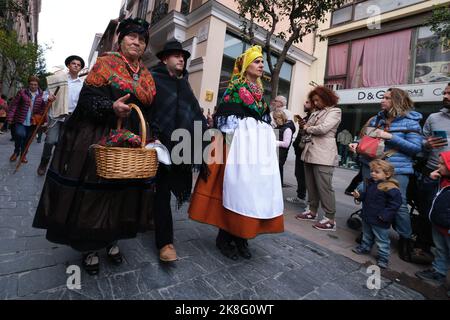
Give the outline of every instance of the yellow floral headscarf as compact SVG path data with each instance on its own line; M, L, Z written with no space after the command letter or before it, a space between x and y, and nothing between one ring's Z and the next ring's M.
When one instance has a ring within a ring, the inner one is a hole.
M231 77L230 86L231 86L237 81L241 83L246 81L245 76L245 72L250 64L256 59L263 57L262 50L261 46L256 45L251 47L238 57L235 61L233 72ZM263 89L262 81L258 77L257 83L260 88Z

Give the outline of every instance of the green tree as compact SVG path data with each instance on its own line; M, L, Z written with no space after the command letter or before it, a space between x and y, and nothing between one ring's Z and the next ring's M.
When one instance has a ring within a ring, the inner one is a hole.
M18 42L16 32L12 31L0 30L0 69L1 67L0 79L6 84L10 91L18 84L24 86L27 82L28 75L39 75L41 78L46 76L44 53L48 48L47 46L42 46L32 43L28 43L22 44ZM8 92L8 96L14 93Z
M235 0L238 5L239 14L243 20L242 29L245 38L249 43L254 44L254 31L258 23L266 26L267 31L263 47L267 55L267 61L271 76L272 99L277 95L280 71L289 50L293 44L301 42L306 35L316 32L320 23L326 22L326 14L344 3L344 0ZM272 48L272 42L275 36L285 41L283 48L276 62L271 58ZM282 22L288 22L288 29L280 32L276 32Z
M431 31L439 38L439 42L429 41L424 44L427 47L433 48L439 45L441 45L445 47L449 47L450 35L450 5L444 5L440 6L434 6L431 17L425 22L425 25L430 27Z

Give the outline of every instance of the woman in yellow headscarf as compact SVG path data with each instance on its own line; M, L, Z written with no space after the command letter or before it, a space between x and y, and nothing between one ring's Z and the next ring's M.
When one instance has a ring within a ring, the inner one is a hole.
M270 110L263 97L264 90L261 80L264 67L261 46L253 46L236 59L232 77L228 87L222 98L214 118L215 127L226 135L226 139L214 139L215 146L211 155L214 161L208 165L209 173L207 180L198 179L188 212L191 219L219 227L216 245L222 254L236 261L239 255L247 259L251 258L247 240L263 233L275 233L284 231L282 190L276 150L276 138L270 123ZM226 155L224 161L215 154L223 151Z

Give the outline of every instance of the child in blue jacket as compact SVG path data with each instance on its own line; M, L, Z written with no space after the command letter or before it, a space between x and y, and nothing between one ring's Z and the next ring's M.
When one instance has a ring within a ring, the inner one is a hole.
M416 276L425 280L433 280L441 283L445 282L445 279L450 268L450 151L441 152L438 169L430 174L431 179L440 179L440 189L433 200L429 215L432 225L432 234L435 247L435 257L432 265L432 269L417 272ZM450 297L450 290L448 294Z
M369 162L371 177L365 185L364 192L360 186L353 193L355 199L362 202L363 237L360 245L351 250L358 254L369 254L374 244L378 245L378 252L377 265L381 268L387 268L390 254L390 246L389 231L396 213L402 204L402 200L398 182L392 178L394 174L394 168L389 162L379 159Z

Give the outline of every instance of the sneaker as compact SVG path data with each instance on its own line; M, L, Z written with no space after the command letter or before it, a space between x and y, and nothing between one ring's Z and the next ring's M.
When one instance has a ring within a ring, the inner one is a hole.
M378 267L380 267L382 269L387 269L388 267L388 261L381 259L380 258L377 262Z
M366 249L361 246L357 246L357 247L352 249L352 253L353 252L359 255L369 254L370 252L371 251Z
M308 210L304 212L296 215L295 218L299 220L316 220L317 218L317 214L313 215L311 211Z
M331 220L327 218L323 218L323 219L314 225L312 226L315 228L319 230L326 231L336 231L336 223L332 223L330 222Z
M444 283L447 276L438 272L434 269L429 269L427 270L419 271L414 274L419 278L423 280L428 280L435 281L440 283Z
M169 244L165 246L160 250L160 260L165 262L169 262L176 261L177 259L177 257L175 249L173 245L174 244Z
M306 204L306 200L298 197L288 197L287 196L286 201L294 204Z

